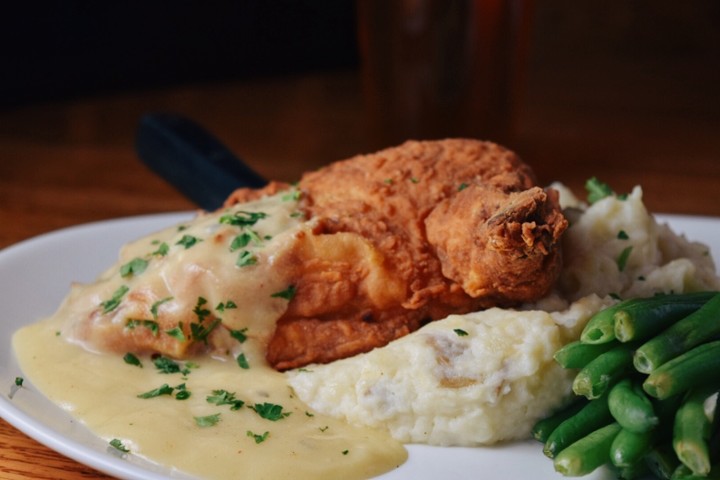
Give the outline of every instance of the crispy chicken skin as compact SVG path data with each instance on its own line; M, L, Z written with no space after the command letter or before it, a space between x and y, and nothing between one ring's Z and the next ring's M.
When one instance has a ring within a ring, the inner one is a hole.
M424 323L455 313L462 313L494 306L510 306L539 299L552 288L561 267L560 237L568 225L558 206L557 192L536 187L532 170L512 152L494 143L462 139L435 141L412 141L373 154L356 156L304 175L298 185L302 193L301 205L312 228L302 233L277 268L285 268L296 292L268 344L267 359L276 369L283 370L318 362L323 363L371 350L418 329ZM226 205L249 200L285 187L274 182L260 191L240 190L231 195Z

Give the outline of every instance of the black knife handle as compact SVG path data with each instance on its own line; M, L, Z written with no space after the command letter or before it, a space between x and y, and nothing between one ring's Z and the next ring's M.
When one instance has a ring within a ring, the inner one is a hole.
M210 211L219 208L231 192L240 187L260 188L268 182L255 172L212 135L195 122L179 115L168 113L150 113L143 116L140 120L136 136L136 151L141 161L203 209Z

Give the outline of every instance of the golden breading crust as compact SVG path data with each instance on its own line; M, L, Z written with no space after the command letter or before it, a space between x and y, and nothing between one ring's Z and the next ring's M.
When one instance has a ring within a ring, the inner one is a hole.
M494 306L509 306L538 299L550 291L562 265L559 238L568 225L559 208L556 192L536 187L532 169L511 151L490 142L460 139L436 141L412 141L373 154L356 156L304 175L299 184L302 194L301 204L315 228L301 237L279 267L285 269L297 290L268 345L267 358L280 371L316 362L327 362L379 347L420 327L423 323L455 313L462 313ZM232 203L253 194L243 189L228 202Z

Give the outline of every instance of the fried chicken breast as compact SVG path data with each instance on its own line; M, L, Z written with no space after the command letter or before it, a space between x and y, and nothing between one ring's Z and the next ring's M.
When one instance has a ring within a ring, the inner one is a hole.
M514 153L494 143L462 139L435 141L413 141L372 154L353 157L304 175L299 183L300 204L310 228L297 234L295 243L277 264L296 292L280 318L267 347L267 359L279 371L317 362L322 363L368 351L411 332L425 323L455 313L463 313L495 306L511 306L539 299L549 292L561 269L560 237L568 225L560 210L556 192L536 186L532 169ZM228 206L284 188L275 182L264 191L238 190L227 200Z

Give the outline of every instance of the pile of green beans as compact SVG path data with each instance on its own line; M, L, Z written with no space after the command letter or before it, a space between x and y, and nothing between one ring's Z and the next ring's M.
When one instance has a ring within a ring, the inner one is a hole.
M555 469L566 476L583 476L604 465L609 466L622 480L654 476L662 480L699 479L720 479L720 292L697 292L680 294L659 294L653 297L624 300L595 314L588 322L578 341L568 344L555 353L555 360L566 369L578 369L573 384L574 399L571 404L535 424L532 435L544 444L543 452L553 460Z

